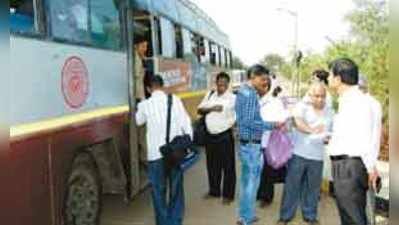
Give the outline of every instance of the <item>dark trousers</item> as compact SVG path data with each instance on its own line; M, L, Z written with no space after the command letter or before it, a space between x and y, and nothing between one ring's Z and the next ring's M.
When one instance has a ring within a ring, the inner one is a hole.
M287 174L285 181L280 213L280 220L285 221L291 221L295 215L297 207L300 205L302 210L303 219L306 221L316 221L318 217L318 206L322 179L323 161L311 160L295 155L288 161Z
M261 200L262 201L271 203L273 201L274 195L274 183L272 179L270 178L269 174L272 172L273 168L267 165L265 159L265 164L262 171L260 184L257 195L257 200Z
M169 176L165 178L165 168L163 160L157 160L149 162L148 167L149 179L151 183L152 187L152 196L154 211L155 211L156 225L182 225L184 213L184 200L183 177L183 173L181 170L175 169L171 171Z
M368 173L361 159L343 159L341 160L332 160L332 165L333 185L334 187L336 200L341 220L341 225L367 225L366 204L368 184Z
M236 180L235 161L235 154L234 141L233 137L232 130L228 130L225 134L222 134L218 136L214 135L206 145L207 170L208 174L209 188L209 195L217 197L222 196L227 199L234 199L235 193ZM223 192L221 189L222 179L223 181Z

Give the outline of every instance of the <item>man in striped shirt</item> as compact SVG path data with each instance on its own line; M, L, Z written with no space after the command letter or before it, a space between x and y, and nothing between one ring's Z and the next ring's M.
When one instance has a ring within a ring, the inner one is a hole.
M263 90L267 84L267 77L271 73L268 69L261 65L255 65L250 67L247 73L249 82L241 86L237 94L235 106L240 143L239 155L241 162L241 177L240 184L239 207L238 212L239 216L238 225L250 225L256 221L255 210L256 196L260 181L260 177L263 165L263 158L261 150L261 138L264 131L283 127L285 123L271 123L263 121L260 114L259 96L258 92Z
M165 167L162 155L160 151L160 147L166 144L167 124L167 103L168 95L163 90L163 79L158 75L152 77L150 85L151 97L139 103L136 118L137 125L147 125L147 132L146 136L148 145L147 159L148 163L148 177L152 187L152 197L155 214L156 225L183 225L184 207L183 170L176 168L170 172L169 182L166 181ZM172 140L177 136L185 134L192 136L192 131L191 122L182 102L177 96L172 95L170 134L170 140Z

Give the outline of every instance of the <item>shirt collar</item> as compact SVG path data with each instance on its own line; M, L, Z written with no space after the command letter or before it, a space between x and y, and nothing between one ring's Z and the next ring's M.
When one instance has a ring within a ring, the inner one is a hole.
M223 94L219 95L217 91L215 89L215 96L219 97L220 98L228 95L229 94L229 90L226 90Z
M166 94L162 91L160 90L156 90L152 92L151 96L155 96L153 97L157 96L161 96Z
M343 93L341 95L339 98L339 104L343 103L347 101L352 98L356 98L356 97L361 95L363 94L359 89L357 85L352 87L351 87L348 89Z
M345 99L356 94L360 91L357 85L355 86L353 86L348 89L343 93L342 94L340 97L340 99Z
M245 85L248 89L256 91L252 84L248 81Z

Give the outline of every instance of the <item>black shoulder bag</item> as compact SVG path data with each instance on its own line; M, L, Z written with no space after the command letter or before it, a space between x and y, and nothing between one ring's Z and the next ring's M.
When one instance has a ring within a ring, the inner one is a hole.
M166 168L169 170L179 167L182 162L184 162L185 158L189 155L190 151L189 149L191 148L193 144L189 135L185 134L174 137L172 141L170 141L170 130L171 122L172 104L173 98L172 100L172 95L169 94L167 98L167 127L166 140L166 144L160 147L160 151L163 156Z
M205 119L206 115L204 115L194 122L193 127L194 127L193 132L193 143L199 146L204 146L208 141L209 133L207 129ZM212 90L209 95L208 97L208 101L214 93L216 91Z

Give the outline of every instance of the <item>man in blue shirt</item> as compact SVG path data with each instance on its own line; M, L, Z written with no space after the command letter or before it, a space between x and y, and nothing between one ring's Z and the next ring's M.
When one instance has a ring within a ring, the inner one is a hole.
M271 73L268 69L261 65L255 65L250 67L247 73L248 78L248 82L241 86L237 94L235 108L237 119L237 123L239 132L240 146L239 156L241 161L241 177L240 184L239 207L238 211L239 217L237 224L240 225L250 225L256 221L255 212L256 196L260 181L260 177L263 165L263 158L261 148L261 138L264 131L283 127L285 123L272 123L263 121L260 114L259 96L258 92L264 89L267 84L267 77Z

